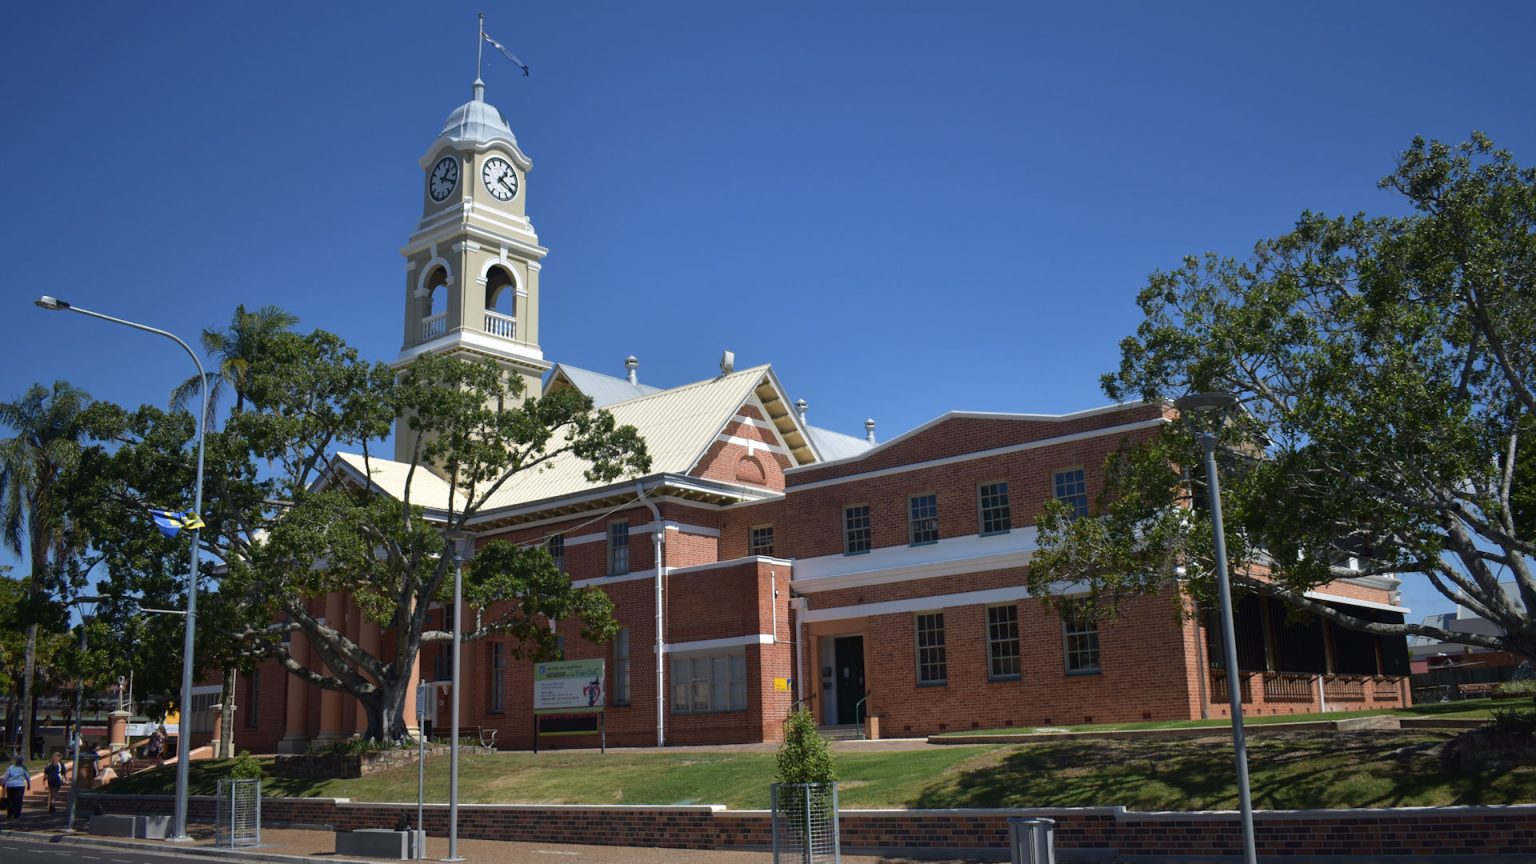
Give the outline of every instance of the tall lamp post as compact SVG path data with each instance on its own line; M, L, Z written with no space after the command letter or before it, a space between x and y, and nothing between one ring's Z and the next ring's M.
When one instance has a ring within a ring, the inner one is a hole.
M452 693L450 707L450 770L449 809L449 845L447 857L439 860L447 862L463 861L457 849L460 747L459 743L462 625L462 573L464 563L473 556L474 533L459 529L446 531L443 536L452 546L454 574L453 626L451 663Z
M190 841L187 833L189 740L194 663L194 647L196 624L196 607L200 560L200 528L194 528L192 534L187 599L178 737L175 808L172 841ZM204 453L204 436L209 400L206 374L199 358L186 342L167 331L85 309L44 294L35 301L35 305L48 310L73 312L168 338L184 349L196 366L202 395L201 409L195 419L197 459L193 514L200 518L203 493Z
M1244 848L1245 864L1256 864L1256 849L1240 687L1237 678L1237 660L1229 575L1216 459L1217 437L1210 428L1196 429L1204 455L1217 569L1217 580L1222 629L1224 668L1227 680ZM1210 426L1219 429L1224 414L1237 404L1236 396L1223 392L1189 394L1174 401L1174 406L1185 416L1205 415L1214 419Z
M72 743L73 747L71 788L66 808L65 831L73 831L77 806L78 791L81 779L81 764L80 757L83 735L83 711L84 673L83 668L78 680L75 704L75 732ZM86 608L99 602L101 598L94 596L82 596L74 599L70 604L81 608L81 619L79 645L82 659L88 647L87 631L92 615L90 610Z

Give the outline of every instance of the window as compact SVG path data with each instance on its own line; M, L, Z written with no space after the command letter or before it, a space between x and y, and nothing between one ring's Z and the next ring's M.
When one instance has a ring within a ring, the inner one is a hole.
M260 677L260 669L253 669L247 679L247 691L244 709L245 713L245 727L254 728L258 727L259 711Z
M630 655L629 642L630 632L628 628L620 628L614 641L614 666L613 693L615 705L628 705L630 701Z
M909 498L909 543L915 546L936 543L939 538L937 520L937 511L936 494L921 495Z
M219 688L215 687L211 692L193 693L191 703L192 709L191 713L190 730L192 734L208 734L213 732L215 713L215 707L219 701Z
M1017 607L1013 605L986 608L987 617L989 678L994 679L1019 678L1021 673Z
M870 514L868 504L844 508L845 553L850 555L868 552L871 544Z
M747 710L747 690L745 652L724 654L674 657L672 661L673 687L673 713L715 713Z
M491 677L490 688L490 703L489 710L493 713L502 713L505 709L505 645L500 642L489 644Z
M748 555L772 556L774 552L774 530L772 526L762 526L749 529L749 544Z
M1076 517L1088 516L1089 506L1085 478L1085 473L1083 469L1054 472L1053 480L1054 497L1072 506Z
M1100 656L1098 628L1096 622L1076 623L1069 619L1064 619L1064 636L1067 674L1090 674L1100 672Z
M562 571L564 570L564 546L565 546L563 534L555 534L548 538L546 542L546 549L553 561L555 568Z
M623 575L628 573L629 567L629 527L627 522L616 522L609 525L608 542L608 574L613 575Z
M984 484L979 487L980 534L987 535L1009 532L1011 525L1008 486L1006 482Z
M947 679L947 667L945 646L943 613L927 613L915 615L918 684L944 684Z

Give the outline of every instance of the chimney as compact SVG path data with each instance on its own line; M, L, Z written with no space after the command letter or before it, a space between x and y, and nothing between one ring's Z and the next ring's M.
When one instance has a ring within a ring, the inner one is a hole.
M637 371L639 363L638 359L633 355L629 355L625 361L625 366L627 370L627 376L628 382L632 385L638 385L638 380Z
M804 398L798 400L794 403L794 407L799 420L802 425L806 424L806 419L808 404Z
M877 443L875 434L876 422L871 418L865 421L864 425L866 432L866 440L872 445Z

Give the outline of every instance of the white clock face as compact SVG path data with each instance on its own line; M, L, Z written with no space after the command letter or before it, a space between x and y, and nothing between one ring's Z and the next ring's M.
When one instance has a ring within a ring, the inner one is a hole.
M459 167L457 159L453 156L445 156L436 163L429 176L429 193L433 201L441 202L449 196L456 186L459 176Z
M482 179L486 189L492 196L501 201L511 200L517 194L519 182L517 175L510 163L498 157L492 157L485 162L482 171Z

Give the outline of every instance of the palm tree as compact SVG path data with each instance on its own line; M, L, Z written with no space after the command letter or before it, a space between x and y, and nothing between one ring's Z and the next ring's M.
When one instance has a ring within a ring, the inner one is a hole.
M206 373L209 392L207 421L211 421L219 398L225 389L232 389L236 401L232 410L237 414L244 409L252 364L274 335L290 329L298 323L298 317L274 305L263 306L252 314L242 304L237 306L228 329L204 329L201 338L202 345L211 360L216 361L215 368ZM189 410L201 398L199 377L193 376L174 390L171 399L173 407Z
M51 390L35 383L21 398L0 404L0 425L15 431L15 436L0 440L0 541L19 557L25 551L30 570L27 595L33 609L38 609L48 583L50 549L56 557L65 553L64 531L66 518L54 496L62 474L79 460L82 434L78 419L91 397L66 382L58 381ZM36 721L34 682L36 669L37 619L29 614L22 685L22 706L29 720L23 725L21 747ZM55 568L66 562L53 560Z
M200 341L210 359L216 361L214 370L205 373L208 392L207 415L204 419L205 428L212 426L218 398L226 388L233 390L235 401L232 412L236 414L243 412L249 388L249 376L255 361L276 335L290 329L298 323L298 317L274 305L267 305L250 314L241 303L236 308L228 330L204 329ZM233 758L233 728L235 669L225 668L221 690L222 718L222 751L215 756ZM172 406L188 411L201 398L199 377L194 375L172 392Z

